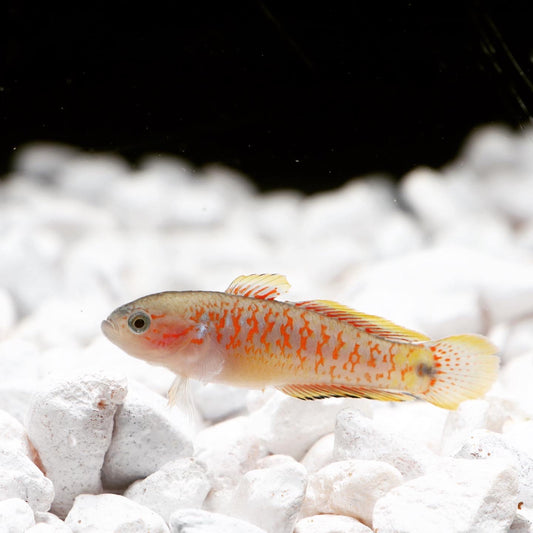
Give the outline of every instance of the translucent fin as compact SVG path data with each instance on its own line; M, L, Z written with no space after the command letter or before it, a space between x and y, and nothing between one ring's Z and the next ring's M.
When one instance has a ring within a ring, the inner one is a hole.
M293 397L305 400L312 400L330 397L342 397L365 398L386 401L400 401L413 400L415 397L410 393L398 391L392 391L374 388L356 387L352 387L344 385L317 384L303 385L298 384L296 385L287 385L276 388L286 394Z
M233 280L225 292L231 294L269 300L274 299L278 296L285 293L289 290L290 286L285 276L277 274L254 274L252 275L242 275Z
M436 369L435 378L428 390L418 396L440 407L451 409L456 409L463 400L479 398L487 392L497 378L499 363L498 348L482 335L459 335L425 343L433 354Z
M183 376L177 375L168 392L168 407L177 406L185 412L189 422L194 421L197 413L195 405L192 396L192 392L190 386L189 379Z
M339 320L345 321L369 334L393 341L398 342L418 343L430 340L427 336L412 330L397 325L387 320L377 316L361 313L341 304L333 301L323 300L313 300L295 303L295 305Z

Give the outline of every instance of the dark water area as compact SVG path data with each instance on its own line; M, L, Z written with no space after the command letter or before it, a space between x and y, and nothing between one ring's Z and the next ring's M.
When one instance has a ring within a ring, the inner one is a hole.
M10 1L6 12L0 66L0 175L8 170L13 152L28 142L43 140L67 143L92 151L118 152L134 164L146 153L174 153L199 166L216 161L245 172L263 189L293 187L308 192L336 187L352 177L368 173L386 173L396 178L418 165L440 166L454 157L469 132L478 125L501 122L517 129L528 123L533 107L533 37L530 28L531 2L486 2L473 0L460 3L402 2L387 6L378 2L346 2L311 5L304 3L257 1L230 4L224 3L158 1L136 5L124 2L72 4L68 7Z

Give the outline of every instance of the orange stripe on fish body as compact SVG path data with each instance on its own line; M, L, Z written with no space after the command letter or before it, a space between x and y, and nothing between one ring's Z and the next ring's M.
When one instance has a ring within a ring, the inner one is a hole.
M486 338L475 335L461 335L435 341L419 333L396 325L382 318L357 312L336 302L317 300L296 303L282 302L273 299L288 290L289 283L277 273L237 277L225 293L192 291L160 293L142 298L116 309L101 326L107 337L132 355L170 368L182 376L254 388L273 386L292 396L304 399L314 399L331 396L348 396L390 400L404 400L420 397L445 408L454 408L465 399L478 397L486 392L496 377L498 365L497 350Z

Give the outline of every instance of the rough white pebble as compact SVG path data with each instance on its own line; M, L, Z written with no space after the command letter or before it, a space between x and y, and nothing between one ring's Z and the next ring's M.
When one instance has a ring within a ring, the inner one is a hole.
M116 412L112 441L106 454L102 472L102 479L106 487L116 489L123 488L135 481L146 477L155 472L165 464L178 458L191 456L193 452L191 437L192 430L185 414L177 408L171 408L165 398L145 387L134 383L129 387L128 394Z
M27 420L28 435L39 454L46 476L54 482L55 496L52 511L63 518L70 508L75 497L81 493L99 493L102 489L100 474L106 451L110 443L113 429L113 418L118 405L122 402L126 394L126 383L122 378L94 374L76 376L53 383L35 395Z
M508 461L513 464L518 474L518 481L519 487L518 498L522 503L528 507L533 507L533 458L517 449L507 443L504 435L485 430L476 430L467 438L463 446L455 456L467 459L477 459L500 458Z
M466 533L477 532L506 533L514 518L517 508L518 482L516 470L511 463L497 459L478 461L462 459L455 459L442 462L425 475L409 481L395 488L375 503L373 519L373 529L382 533L426 533L430 531L437 533Z
M55 515L51 513L47 512L36 512L34 513L36 525L35 527L39 526L44 527L45 525L48 529L46 531L58 533L71 533L71 528ZM37 529L32 533L37 533Z
M152 511L146 507L119 495L113 494L88 495L83 494L77 496L73 505L65 520L65 524L71 528L73 533L91 533L95 532L102 533L168 533L169 530L162 517Z
M62 292L60 269L58 269L64 251L63 244L58 236L45 227L23 225L14 225L4 230L0 242L0 256L3 260L0 264L0 277L3 286L8 287L18 312L23 315L34 310L36 303L43 302Z
M533 346L533 318L530 317L515 323L511 325L509 333L502 351L502 356L508 361L515 357L521 356L530 352Z
M315 443L308 451L302 459L301 464L306 468L309 473L315 472L333 461L334 438L334 433L331 433L324 436L317 441Z
M337 515L324 514L306 517L300 520L296 524L294 533L372 533L371 529L352 517Z
M518 511L516 516L511 525L509 529L509 533L531 533L533 530L533 522L520 511Z
M303 511L304 515L313 515L323 513L328 513L344 515L355 518L369 526L372 524L372 515L375 502L395 487L402 483L402 476L397 469L386 463L377 461L351 460L333 462L310 476Z
M414 401L410 402L375 402L372 417L377 426L387 431L393 432L409 440L413 440L424 445L433 452L439 454L441 449L441 444L444 427L446 423L449 411L437 407L422 401Z
M242 388L215 383L210 383L202 384L196 382L193 391L194 401L202 416L205 420L212 421L219 421L229 416L242 412L246 406L246 400L247 390Z
M31 456L32 451L30 446L25 428L20 422L8 413L6 411L0 410L0 451Z
M81 154L67 161L60 169L55 176L55 182L59 189L68 196L81 199L86 202L95 203L101 203L103 190L111 191L122 176L126 176L129 169L124 159L110 154Z
M380 427L372 420L355 410L347 409L338 414L335 429L335 439L333 456L336 461L348 459L353 459L383 461L397 468L405 479L411 479L422 475L438 458L426 447L420 443L395 434Z
M250 415L250 421L255 432L260 438L269 452L276 454L283 454L290 455L299 461L305 453L319 438L333 431L335 424L335 418L339 411L346 407L347 403L351 403L355 407L360 404L359 400L348 400L340 398L334 398L311 402L303 401L278 392L268 399L262 407ZM293 437L298 434L297 440ZM361 406L366 405L362 401Z
M171 516L169 524L171 533L266 533L265 530L243 520L217 513L196 509L183 509L177 511Z
M467 208L455 192L449 179L446 179L444 175L432 169L424 167L418 167L407 174L400 182L400 191L404 201L422 221L425 227L433 231L443 227L460 217Z
M17 151L13 161L13 168L20 173L20 177L28 178L46 183L53 182L56 176L63 166L75 157L79 152L78 148L58 143L35 142L27 144Z
M8 413L21 423L25 421L32 397L36 392L40 388L38 382L29 380L25 382L21 379L11 383L0 383L0 409Z
M256 435L250 430L248 417L240 416L211 426L199 432L194 441L195 458L207 466L207 472L213 488L206 501L206 509L214 511L225 512L234 489L244 473L256 466L258 460L266 455L266 450Z
M229 514L248 521L254 524L270 533L291 533L303 502L307 483L307 474L303 466L290 457L286 456L270 456L258 462L258 468L247 472L243 475L234 493L229 506Z
M504 428L504 433L505 441L510 445L531 457L533 457L533 420L525 420L507 424Z
M0 533L24 533L35 524L33 512L29 505L21 499L17 498L11 498L0 501Z
M518 356L506 362L500 371L499 380L503 387L503 401L511 403L515 410L529 417L533 416L533 397L531 393L531 375L533 372L533 349L530 348L524 355Z
M144 505L161 516L168 522L172 513L178 509L189 508L200 508L210 489L211 485L207 477L206 468L193 458L184 458L166 464L159 470L142 480L135 482L124 492L124 496L140 504Z
M484 429L496 432L501 432L505 421L508 417L508 413L500 402L496 399L486 400L481 399L477 400L468 400L461 403L456 411L449 411L443 433L441 452L444 455L452 456L456 454L473 431L479 429Z
M425 249L355 269L343 280L350 289L344 292L344 303L367 312L384 316L399 324L421 330L433 337L462 333L483 332L483 328L502 321L513 321L533 312L533 256L523 254L516 256L484 252L469 247L447 246L431 246ZM466 295L476 299L478 306L467 305L464 309ZM440 322L440 309L443 305L446 326ZM455 316L450 314L454 307L447 303L454 300L462 306L455 306Z
M14 303L9 292L0 286L0 339L4 338L13 328L16 321L17 315Z
M51 482L32 461L28 456L20 452L6 451L0 450L0 499L15 498L23 499L34 511L48 511L54 498L54 489Z

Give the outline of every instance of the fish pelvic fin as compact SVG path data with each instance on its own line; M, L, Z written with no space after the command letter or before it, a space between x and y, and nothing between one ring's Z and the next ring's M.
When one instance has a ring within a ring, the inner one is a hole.
M410 393L401 391L395 391L376 388L329 384L296 384L277 387L277 389L286 394L293 397L304 400L314 400L332 397L340 397L363 398L385 401L406 401L415 399L415 396Z
M470 334L453 336L434 341L423 343L433 353L434 367L423 367L428 372L432 372L432 378L428 389L416 395L437 406L448 409L456 409L462 401L481 397L490 389L497 377L499 365L498 348L483 336Z

